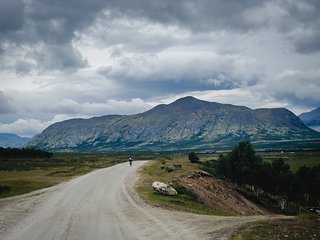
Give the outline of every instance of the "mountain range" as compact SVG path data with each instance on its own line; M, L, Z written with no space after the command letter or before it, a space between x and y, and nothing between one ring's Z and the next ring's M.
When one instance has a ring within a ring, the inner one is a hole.
M30 138L22 137L19 136L14 134L8 133L0 133L0 147L7 147L18 148L24 146L29 140L30 142Z
M299 116L302 121L309 127L319 132L320 132L320 107L317 108L309 112L303 113L300 115Z
M241 140L249 140L255 144L271 148L274 144L287 145L292 146L293 142L304 142L309 141L313 142L320 139L320 133L306 127L298 117L288 110L283 108L265 109L259 109L253 110L247 107L203 101L192 97L185 97L167 105L163 104L155 107L148 111L133 115L110 115L88 119L73 119L53 124L31 140L27 146L56 151L107 151L130 150L151 150L198 149L207 149L212 148L217 149L229 148Z

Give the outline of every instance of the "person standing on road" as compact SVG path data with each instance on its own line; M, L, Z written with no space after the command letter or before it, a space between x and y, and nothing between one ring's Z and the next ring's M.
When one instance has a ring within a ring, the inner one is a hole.
M133 158L131 155L129 158L129 162L130 166L132 166Z

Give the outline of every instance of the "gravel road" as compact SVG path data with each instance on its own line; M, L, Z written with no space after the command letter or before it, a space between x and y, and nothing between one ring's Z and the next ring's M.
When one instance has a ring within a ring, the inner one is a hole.
M170 211L148 205L141 201L133 189L134 184L137 179L137 169L146 162L137 160L131 168L128 163L120 164L109 168L101 169L50 188L21 196L0 200L0 240L66 240L93 240L108 239L112 240L131 239L143 240L148 239L156 240L193 239L228 239L235 229L245 223L268 218L264 216L242 217L228 217L206 216L174 211Z

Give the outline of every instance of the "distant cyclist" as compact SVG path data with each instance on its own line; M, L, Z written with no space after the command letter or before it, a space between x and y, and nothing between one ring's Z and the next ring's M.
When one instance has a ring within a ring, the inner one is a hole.
M129 158L129 162L130 166L132 166L133 158L131 155Z

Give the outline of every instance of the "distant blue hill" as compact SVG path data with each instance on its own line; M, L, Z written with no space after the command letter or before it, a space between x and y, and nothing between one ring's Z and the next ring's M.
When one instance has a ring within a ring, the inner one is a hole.
M317 108L309 112L303 113L300 115L299 116L302 121L309 127L319 132L320 132L320 107Z
M29 142L31 138L21 137L17 135L9 133L0 133L0 147L13 147L18 148L22 147Z

